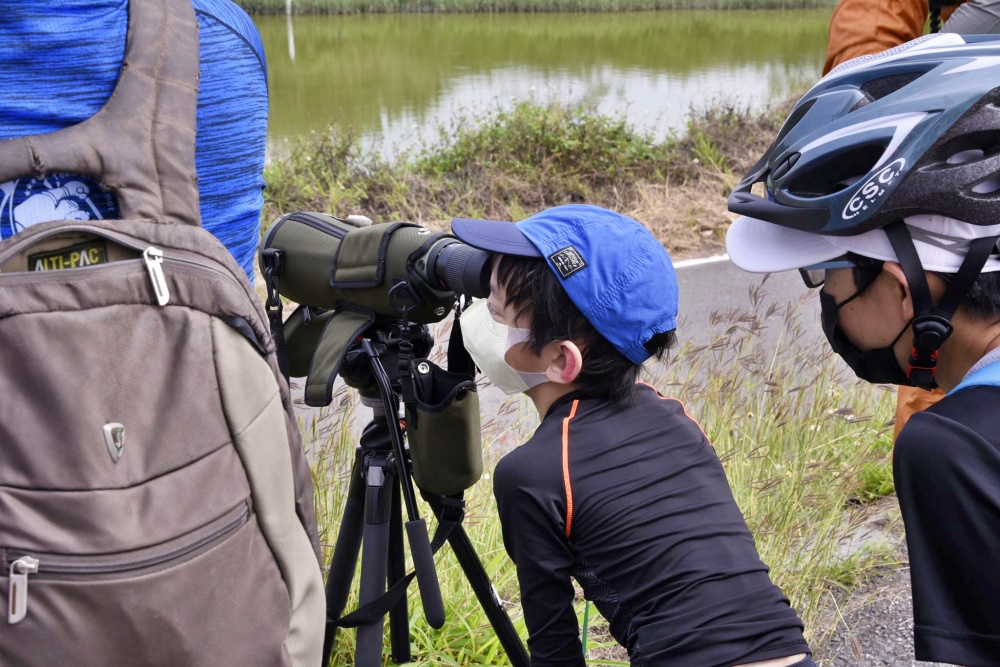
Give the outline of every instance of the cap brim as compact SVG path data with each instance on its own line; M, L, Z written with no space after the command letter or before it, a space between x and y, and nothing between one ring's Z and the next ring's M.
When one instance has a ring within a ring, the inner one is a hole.
M845 254L846 250L831 243L825 237L800 231L757 219L741 216L734 221L727 232L726 241L727 252L732 262L743 270L756 273L778 272L807 267L834 259Z
M516 223L490 220L477 220L456 218L451 221L452 233L459 239L470 246L483 250L505 254L529 257L543 257L535 245L517 228Z

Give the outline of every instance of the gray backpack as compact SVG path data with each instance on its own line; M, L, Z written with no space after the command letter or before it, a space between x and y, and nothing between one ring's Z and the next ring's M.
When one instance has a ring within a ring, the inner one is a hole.
M199 35L190 1L131 2L125 60L114 96L97 115L78 125L52 134L0 141L0 180L67 172L95 178L117 197L123 220L55 221L33 226L0 243L0 598L8 603L0 625L0 663L3 667L75 665L318 667L322 648L325 605L310 477L285 381L280 377L263 309L236 260L200 224L194 162Z

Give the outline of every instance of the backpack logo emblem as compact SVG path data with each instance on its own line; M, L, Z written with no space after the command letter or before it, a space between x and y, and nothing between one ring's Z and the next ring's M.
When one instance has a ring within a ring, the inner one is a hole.
M572 246L568 246L549 255L549 259L562 278L565 279L588 266L578 251Z
M125 430L123 425L119 423L108 423L103 426L104 435L107 447L113 461L117 463L123 451L124 445Z

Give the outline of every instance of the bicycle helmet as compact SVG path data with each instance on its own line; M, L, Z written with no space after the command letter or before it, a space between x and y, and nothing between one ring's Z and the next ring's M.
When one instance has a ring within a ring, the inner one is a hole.
M876 55L857 58L840 65L822 79L797 103L770 148L729 196L729 210L740 215L727 233L727 249L734 264L751 272L770 272L806 267L832 260L848 252L900 263L910 284L916 312L909 378L918 386L932 386L937 350L951 332L951 316L968 287L982 271L1000 271L996 242L1000 234L1000 36L937 34L923 37ZM923 270L956 274L937 307L931 300ZM755 183L765 184L767 198L750 193Z

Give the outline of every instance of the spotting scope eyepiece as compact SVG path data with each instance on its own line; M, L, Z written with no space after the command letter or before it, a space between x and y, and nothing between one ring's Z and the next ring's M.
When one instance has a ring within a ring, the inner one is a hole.
M425 280L436 283L438 288L475 298L486 298L489 294L489 284L491 268L490 253L469 246L454 238L449 237L440 240L433 245L426 255L417 260L415 267Z

